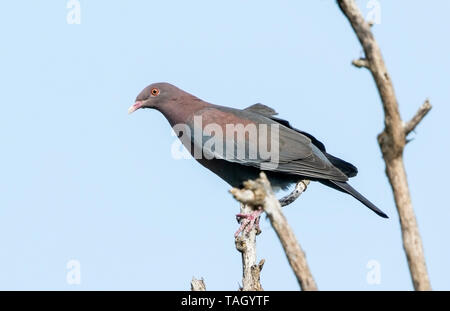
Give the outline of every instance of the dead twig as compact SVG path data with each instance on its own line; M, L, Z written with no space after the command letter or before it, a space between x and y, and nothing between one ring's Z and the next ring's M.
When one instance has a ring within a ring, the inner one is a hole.
M191 283L191 291L206 291L206 286L203 278L199 280L194 277L193 276Z
M283 207L292 204L307 188L310 182L309 180L300 180L296 185L293 191L279 200L281 206Z

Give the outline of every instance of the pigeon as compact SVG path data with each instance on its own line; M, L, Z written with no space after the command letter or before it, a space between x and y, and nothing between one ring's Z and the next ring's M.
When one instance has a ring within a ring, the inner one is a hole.
M356 190L347 182L349 178L356 176L358 171L355 166L328 153L324 144L310 134L294 127L287 121L278 117L276 111L270 107L259 103L243 109L238 109L211 104L168 83L163 82L152 84L144 88L136 98L135 103L128 109L129 113L146 108L158 110L165 116L183 144L200 164L214 173L233 187L241 187L244 181L257 178L261 171L265 172L274 190L285 189L301 180L306 179L317 182L352 196L378 215L384 218L388 216ZM262 213L256 210L254 214L246 216L241 214L238 216L253 219Z

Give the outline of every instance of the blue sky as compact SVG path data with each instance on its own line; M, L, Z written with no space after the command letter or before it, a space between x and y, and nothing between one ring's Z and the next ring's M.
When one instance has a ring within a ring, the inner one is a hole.
M354 199L318 184L312 184L302 198L286 209L285 213L307 255L312 272L321 290L411 290L412 286L401 242L398 219L376 139L383 126L382 107L369 72L350 66L351 60L362 55L362 50L347 21L333 1L129 1L81 0L81 25L68 25L66 1L6 1L0 7L0 29L2 41L0 78L2 110L0 117L0 289L79 290L139 289L144 290L187 290L192 276L205 278L209 290L235 290L241 279L241 259L234 246L235 216L239 207L228 192L230 186L192 160L174 160L169 152L174 139L167 121L156 111L141 111L129 116L126 111L141 90L151 82L168 81L212 103L240 108L259 102L273 107L296 127L311 133L324 142L330 152L356 165L360 172L351 184L392 217L388 220L379 218ZM450 211L446 195L450 168L444 164L450 151L449 100L450 45L448 40L450 3L446 1L381 1L381 24L374 26L374 32L381 47L396 90L402 116L408 120L428 96L434 108L418 128L405 152L405 162L433 289L450 290L450 250L448 246ZM258 257L267 259L262 275L263 288L270 290L297 290L298 286L270 224L264 219L258 242ZM81 284L68 284L66 265L72 259L80 263ZM368 284L366 279L370 259L380 264L381 284ZM366 15L368 1L357 1Z

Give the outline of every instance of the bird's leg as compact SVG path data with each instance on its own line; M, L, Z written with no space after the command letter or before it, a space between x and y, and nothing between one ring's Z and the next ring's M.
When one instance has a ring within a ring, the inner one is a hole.
M252 212L248 214L244 214L240 213L236 215L236 217L237 221L241 221L241 224L239 228L235 233L235 237L239 236L240 233L246 231L244 232L248 233L254 228L256 228L258 235L261 231L259 225L260 215L261 215L263 211L261 207L258 207L257 209Z

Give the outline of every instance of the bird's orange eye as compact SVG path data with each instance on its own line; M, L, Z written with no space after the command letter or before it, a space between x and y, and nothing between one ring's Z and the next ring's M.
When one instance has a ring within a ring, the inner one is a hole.
M151 91L151 95L154 96L160 95L159 94L160 92L158 88L153 88Z

